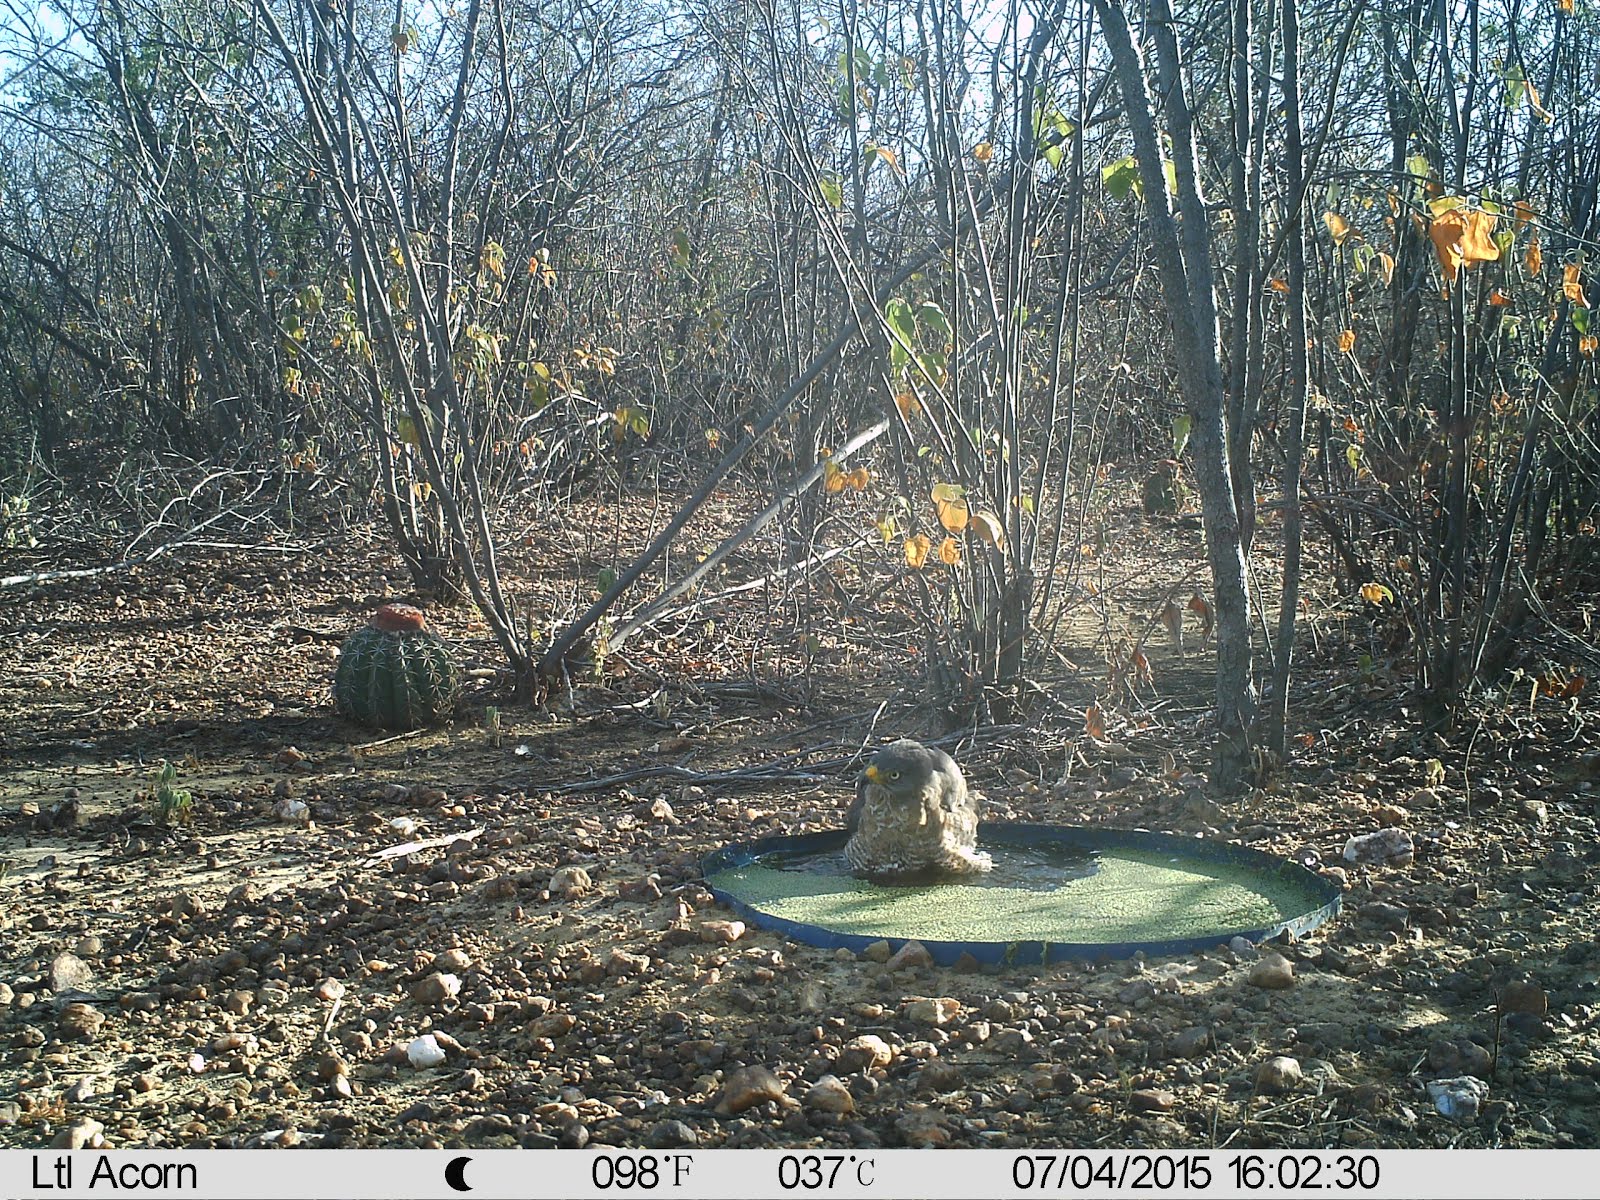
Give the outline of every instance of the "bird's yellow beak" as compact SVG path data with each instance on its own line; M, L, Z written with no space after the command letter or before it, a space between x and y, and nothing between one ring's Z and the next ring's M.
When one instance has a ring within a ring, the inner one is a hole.
M881 782L881 770L875 765L869 765L864 772L867 779L872 783L876 784Z

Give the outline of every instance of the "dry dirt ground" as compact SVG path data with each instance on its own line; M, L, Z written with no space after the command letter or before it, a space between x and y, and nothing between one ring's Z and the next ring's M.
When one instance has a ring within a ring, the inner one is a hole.
M538 711L510 705L485 630L466 609L430 610L475 676L458 721L445 729L383 737L334 718L327 692L339 641L382 599L405 599L405 575L373 536L300 534L243 546L192 547L138 570L0 591L0 1145L223 1146L1517 1146L1600 1145L1599 971L1594 713L1588 701L1491 694L1461 726L1428 730L1384 672L1354 666L1369 637L1363 618L1334 598L1308 611L1293 761L1247 799L1218 803L1200 788L1209 649L1148 642L1153 678L1134 694L1110 695L1101 633L1138 640L1151 608L1199 558L1198 533L1183 522L1148 522L1132 502L1118 507L1096 571L1084 579L1026 727L950 742L999 817L1134 826L1224 837L1344 872L1345 915L1297 943L1141 961L961 971L826 951L732 924L700 883L700 857L729 840L838 825L862 745L898 734L941 735L913 706L916 645L900 586L846 573L794 605L755 589L644 637ZM591 596L595 565L643 539L645 518L629 506L560 530L533 524L508 575L551 621ZM1415 839L1410 865L1348 866L1345 840L1389 824ZM1470 1075L1484 1084L1475 1114L1440 1115L1428 1084ZM162 821L153 795L163 759L194 798L185 820ZM1286 987L1261 987L1263 963L1279 952L1294 972ZM443 1061L414 1066L407 1047L430 1033ZM1099 695L1105 736L1087 737L1083 708ZM0 560L0 575L60 564L37 557ZM497 738L482 719L490 703L503 712Z

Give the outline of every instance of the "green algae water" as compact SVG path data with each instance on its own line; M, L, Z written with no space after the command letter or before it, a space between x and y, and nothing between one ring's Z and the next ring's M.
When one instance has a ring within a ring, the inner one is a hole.
M891 885L852 877L840 853L776 854L708 876L707 883L761 914L848 935L929 941L1112 944L1228 937L1240 932L1262 930L1296 918L1325 902L1291 873L1163 851L1105 847L1093 850L1058 844L1025 846L985 843L996 864L986 875Z

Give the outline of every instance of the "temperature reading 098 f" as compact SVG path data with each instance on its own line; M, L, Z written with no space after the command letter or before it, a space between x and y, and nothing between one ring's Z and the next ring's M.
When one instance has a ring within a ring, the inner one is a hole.
M842 1185L854 1185L864 1188L872 1186L875 1180L875 1158L850 1154L785 1154L780 1158L778 1166L778 1184L784 1190L826 1190Z

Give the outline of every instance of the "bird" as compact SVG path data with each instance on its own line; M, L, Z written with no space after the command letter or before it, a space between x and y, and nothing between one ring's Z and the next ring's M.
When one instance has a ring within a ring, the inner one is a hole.
M969 790L959 766L945 752L904 737L877 750L858 779L857 794L847 818L846 859L855 875L871 878L936 874L970 874L987 871L993 866L989 855L976 849L979 797Z

